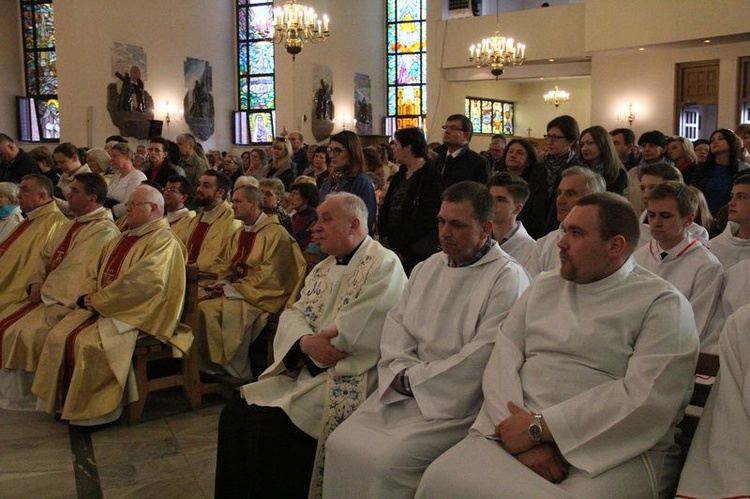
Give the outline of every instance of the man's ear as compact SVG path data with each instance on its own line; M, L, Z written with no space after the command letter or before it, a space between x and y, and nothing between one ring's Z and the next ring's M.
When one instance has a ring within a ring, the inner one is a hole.
M610 245L608 253L611 258L615 259L627 252L627 242L624 236L617 234L609 241Z

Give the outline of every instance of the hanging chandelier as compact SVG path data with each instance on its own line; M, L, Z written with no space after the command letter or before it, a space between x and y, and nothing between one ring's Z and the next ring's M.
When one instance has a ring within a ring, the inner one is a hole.
M560 104L570 101L570 94L564 90L560 90L556 84L554 89L547 92L543 97L545 102L553 104L555 107L559 107Z
M501 36L499 26L499 0L496 3L496 31L494 36L484 39L478 44L471 45L469 49L470 53L469 61L476 64L479 67L489 67L492 74L497 78L503 74L505 67L520 65L525 61L525 44L516 41L512 38L508 38Z
M294 60L296 55L302 51L304 42L318 43L326 40L329 35L329 17L325 14L320 19L312 7L299 4L296 0L287 0L283 7L274 7L273 30L273 41L279 45L283 40L286 51L291 54Z

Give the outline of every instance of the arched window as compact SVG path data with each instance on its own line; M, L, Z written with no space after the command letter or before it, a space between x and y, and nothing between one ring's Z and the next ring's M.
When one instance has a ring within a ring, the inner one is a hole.
M427 67L426 44L426 8L427 0L387 0L386 13L387 39L387 105L386 132L389 136L398 129L411 126L423 127L423 122L426 115L426 79Z
M265 22L273 19L273 2L264 0L238 0L236 10L238 73L238 98L239 110L234 115L234 143L241 145L271 143L274 137L275 117L275 66L274 45L265 29Z
M60 138L60 125L58 95L58 87L54 13L52 0L43 1L35 0L21 0L21 19L26 90L26 96L17 98L19 129L19 140L29 142L57 142Z

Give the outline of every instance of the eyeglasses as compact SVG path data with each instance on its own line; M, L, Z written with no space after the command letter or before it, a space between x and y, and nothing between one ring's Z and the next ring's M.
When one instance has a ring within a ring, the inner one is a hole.
M458 131L466 131L462 128L454 125L444 125L440 128L444 131L449 131L453 132Z
M334 147L329 147L328 146L327 151L330 156L335 156L341 154L342 152L346 152L344 148Z
M163 194L167 194L172 193L181 194L181 192L179 189L165 188L162 191Z
M562 135L555 135L545 134L544 137L545 140L553 140L551 141L566 139L566 137Z
M149 202L148 202L126 201L124 204L126 208L133 208L144 205L154 205L157 203Z

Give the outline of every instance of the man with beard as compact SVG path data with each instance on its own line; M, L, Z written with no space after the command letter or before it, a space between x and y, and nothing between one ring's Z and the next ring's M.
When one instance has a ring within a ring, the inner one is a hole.
M202 213L192 219L187 230L187 236L188 264L196 264L201 272L219 273L220 269L219 261L235 232L240 229L242 223L234 218L232 210L226 198L231 188L231 181L225 174L212 170L207 170L200 178L195 191L194 202L197 207L202 208ZM208 283L200 282L199 285L202 290Z

